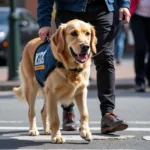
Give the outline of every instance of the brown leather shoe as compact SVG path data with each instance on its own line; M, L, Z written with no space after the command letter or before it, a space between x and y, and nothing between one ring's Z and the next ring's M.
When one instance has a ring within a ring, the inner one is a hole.
M75 121L75 117L73 109L69 110L64 110L63 108L63 124L62 129L65 131L76 131L77 129L77 123Z
M118 131L120 131L124 130L128 128L128 124L124 121L119 119L115 114L111 113L106 113L104 117L102 118L101 125L101 133L106 134Z

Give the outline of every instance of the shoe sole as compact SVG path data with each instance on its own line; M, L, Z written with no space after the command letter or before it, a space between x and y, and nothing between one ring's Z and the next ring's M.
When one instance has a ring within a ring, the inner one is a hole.
M118 131L122 131L128 128L128 125L124 123L123 123L116 125L112 127L108 127L104 128L101 129L101 133L104 134L112 133Z
M77 127L63 127L62 130L65 131L77 131Z

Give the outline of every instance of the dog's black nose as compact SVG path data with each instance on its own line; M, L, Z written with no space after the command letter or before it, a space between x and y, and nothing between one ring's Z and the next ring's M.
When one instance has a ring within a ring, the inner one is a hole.
M83 44L81 44L80 47L81 47L81 51L82 53L86 53L89 49L89 45Z

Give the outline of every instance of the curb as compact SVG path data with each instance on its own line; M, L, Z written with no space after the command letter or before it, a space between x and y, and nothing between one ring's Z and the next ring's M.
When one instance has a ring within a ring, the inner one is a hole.
M13 87L17 87L20 86L20 81L0 81L0 91L12 91Z
M20 86L20 81L0 81L0 91L12 91L13 87L17 87ZM126 81L122 82L120 81L116 82L115 88L118 89L129 89L134 88L134 82L129 80L128 82L124 82ZM91 82L90 80L90 83L88 87L89 90L96 90L97 88L96 80L92 80Z
M115 89L123 89L121 90L125 89L123 90L135 88L135 85L132 83L128 84L124 83L120 84L116 84L115 86ZM97 88L97 86L96 81L91 81L89 86L88 87L89 90L96 90Z

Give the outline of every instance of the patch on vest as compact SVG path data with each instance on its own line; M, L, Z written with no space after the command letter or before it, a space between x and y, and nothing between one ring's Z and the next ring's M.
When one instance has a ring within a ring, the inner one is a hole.
M36 52L35 59L35 70L40 70L45 69L44 61L44 57L47 51L46 49L45 51L37 53Z

